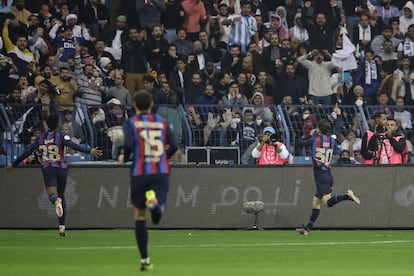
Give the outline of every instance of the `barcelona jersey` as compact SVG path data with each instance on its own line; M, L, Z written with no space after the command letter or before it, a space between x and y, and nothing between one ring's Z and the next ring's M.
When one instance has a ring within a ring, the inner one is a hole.
M50 167L67 169L68 166L64 158L64 149L66 146L80 152L89 153L90 149L79 145L72 142L70 136L55 130L51 131L48 131L44 133L37 137L33 144L32 144L11 164L15 167L25 158L31 154L37 149L41 158L41 164L43 169Z
M125 121L123 126L124 132L124 148L126 156L130 152L132 152L133 158L133 162L130 175L135 176L161 174L169 174L170 170L168 162L168 158L176 151L177 147L175 138L166 120L157 114L141 113Z
M331 171L331 163L333 155L338 153L338 150L336 146L336 140L332 136L326 135L317 135L313 137L312 154L312 162L314 169L325 171Z

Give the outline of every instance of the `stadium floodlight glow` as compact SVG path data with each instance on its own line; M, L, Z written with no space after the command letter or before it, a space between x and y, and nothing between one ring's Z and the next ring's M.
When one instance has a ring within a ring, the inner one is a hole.
M243 203L243 211L245 211L247 213L253 213L255 216L255 220L253 226L248 230L264 230L264 229L259 227L258 224L258 214L263 211L264 207L264 202L260 201L249 201Z

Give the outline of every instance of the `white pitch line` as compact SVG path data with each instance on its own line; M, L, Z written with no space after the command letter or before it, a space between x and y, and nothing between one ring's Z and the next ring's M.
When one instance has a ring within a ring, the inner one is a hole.
M290 243L277 243L255 244L205 244L183 245L153 245L150 247L161 248L205 248L244 247L253 247L294 246L336 245L367 245L390 244L414 243L414 240L385 240L383 241L365 241L361 242L357 241L341 242L306 242L296 243L298 242ZM12 249L35 250L117 250L132 249L136 249L136 246L113 246L91 247L69 247L65 248L61 247L53 248L26 247L0 246L0 249Z
M318 243L313 242L291 243L277 243L255 244L207 244L185 245L173 245L155 246L153 247L173 248L177 247L178 248L190 248L195 247L199 248L222 247L250 247L252 246L257 247L261 247L265 246L269 247L276 246L303 246L326 245L355 245L378 244L382 244L405 243L414 243L414 240L391 240L387 241L368 241L360 242L356 241L352 242L316 242Z

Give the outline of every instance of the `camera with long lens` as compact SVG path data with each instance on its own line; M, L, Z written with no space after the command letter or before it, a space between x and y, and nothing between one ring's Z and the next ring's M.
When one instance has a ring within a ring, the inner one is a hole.
M376 133L380 135L385 135L386 131L387 133L387 128L384 126L377 126L375 129Z

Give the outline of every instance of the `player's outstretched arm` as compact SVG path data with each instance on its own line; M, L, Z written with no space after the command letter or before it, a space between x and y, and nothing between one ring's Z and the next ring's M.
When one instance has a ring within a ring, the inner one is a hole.
M77 151L89 154L95 157L99 157L103 155L103 154L102 150L98 149L97 147L89 149L89 147L85 147L75 143L71 141L69 136L67 135L65 135L62 141L64 145L76 151Z
M101 157L103 154L102 150L98 149L98 147L94 147L96 148L92 148L90 151L90 155L94 156L95 157Z

